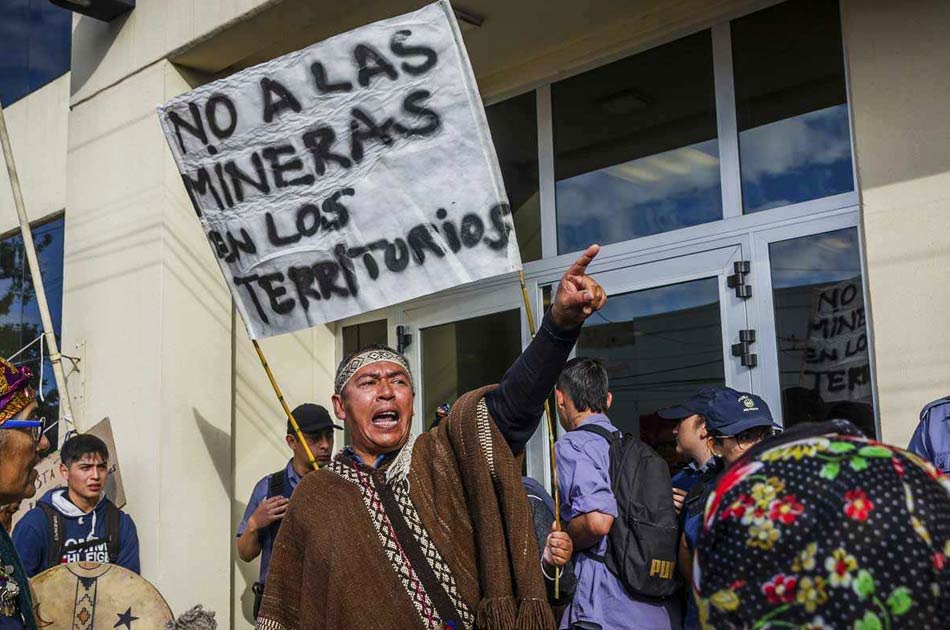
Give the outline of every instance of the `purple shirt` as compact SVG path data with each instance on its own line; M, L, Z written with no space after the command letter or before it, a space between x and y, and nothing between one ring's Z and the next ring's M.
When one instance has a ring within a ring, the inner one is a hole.
M562 617L561 628L565 629L580 621L599 624L603 629L632 628L669 630L673 627L667 606L633 599L618 579L607 569L606 565L575 549L575 569L577 584L574 598ZM559 488L561 495L561 515L565 521L594 510L617 518L618 510L609 479L609 445L601 436L585 431L567 432L555 445ZM592 415L580 424L595 424L611 431L618 431L605 415ZM589 550L602 556L606 552L607 541L606 537Z

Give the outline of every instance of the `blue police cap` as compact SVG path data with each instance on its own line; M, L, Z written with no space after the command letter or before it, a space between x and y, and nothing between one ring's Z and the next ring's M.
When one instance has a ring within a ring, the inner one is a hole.
M660 418L678 421L697 414L706 416L708 406L717 392L721 389L720 387L706 386L701 388L684 402L679 405L658 411L657 414Z
M706 427L712 434L722 436L734 436L746 430L757 427L770 427L774 429L780 429L773 419L771 412L766 402L758 396L750 393L740 392L731 388L722 388L717 391L708 405L706 413Z

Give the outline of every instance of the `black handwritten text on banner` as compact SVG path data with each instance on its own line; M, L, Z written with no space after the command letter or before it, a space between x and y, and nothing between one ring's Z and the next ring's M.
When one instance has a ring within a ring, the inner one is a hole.
M802 385L819 393L825 402L845 400L871 401L871 378L865 308L863 298L861 278L857 277L837 284L817 288L810 321L801 374Z
M158 109L161 123L189 195L252 338L281 334L376 309L479 279L520 269L521 264L508 204L472 70L449 4L442 0L413 13L371 24L198 88L173 99Z

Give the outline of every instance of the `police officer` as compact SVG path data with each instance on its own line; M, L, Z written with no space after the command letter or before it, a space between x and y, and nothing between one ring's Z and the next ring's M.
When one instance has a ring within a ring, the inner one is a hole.
M305 448L299 441L288 420L286 442L294 455L284 468L264 477L255 485L242 520L237 531L237 547L239 555L246 563L261 555L259 582L254 584L254 618L258 614L274 542L293 490L304 475L312 470ZM333 448L334 429L342 430L341 426L333 423L327 410L323 406L307 403L296 407L292 412L318 464L324 466L330 462Z
M680 569L688 580L692 575L692 556L697 544L706 502L723 470L739 460L746 451L781 429L775 422L767 403L757 395L725 387L716 390L705 408L705 427L712 438L715 457L693 484L685 500L683 510L683 532L680 549ZM690 596L683 630L698 630L700 626L696 601Z

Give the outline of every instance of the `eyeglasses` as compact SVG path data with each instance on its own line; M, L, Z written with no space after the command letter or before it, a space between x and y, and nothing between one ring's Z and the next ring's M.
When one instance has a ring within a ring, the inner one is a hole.
M732 438L736 440L738 446L742 449L747 449L757 444L770 436L774 435L774 431L769 431L765 432L753 430L751 431L744 431L736 435L715 436L715 440L720 442L728 438Z
M0 429L29 429L34 443L39 443L47 429L46 424L46 418L41 418L36 420L26 420L12 419L0 424Z

